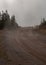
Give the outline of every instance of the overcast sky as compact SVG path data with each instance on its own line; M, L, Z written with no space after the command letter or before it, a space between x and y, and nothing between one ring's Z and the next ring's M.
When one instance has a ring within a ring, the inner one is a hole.
M2 10L6 10L7 9L10 14L10 15L14 14L16 18L17 22L20 26L30 26L38 24L40 24L40 22L43 17L46 18L46 0L0 0L0 12Z

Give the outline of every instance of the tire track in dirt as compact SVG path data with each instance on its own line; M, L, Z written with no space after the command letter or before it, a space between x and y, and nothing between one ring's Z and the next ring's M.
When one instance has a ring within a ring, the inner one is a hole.
M41 39L41 42L38 38L38 41L31 41L34 40L33 36L34 38L34 35L36 40L37 36L35 36L35 34L31 31L30 30L31 37L30 36L29 34L28 36L29 32L27 33L26 33L22 31L20 33L20 30L17 31L16 32L14 31L6 31L4 32L5 36L4 34L4 41L5 39L4 44L5 48L8 55L13 61L14 65L20 65L18 64L25 65L36 65L34 64L39 65L46 65L46 54L45 56L40 54L38 49L35 49L35 46L34 49L32 44L36 43L34 44L38 43L37 44L39 43L39 45L42 41ZM30 42L30 46L29 44ZM31 38L32 37L32 40ZM43 44L44 44L44 43L43 42ZM42 45L42 44L41 43L41 45ZM36 46L37 46L38 45L36 45Z
M37 52L36 49L34 49L30 47L29 47L28 43L26 43L23 39L19 39L19 43L22 43L25 48L26 51L30 54L31 54L37 58L41 61L46 64L46 55L44 56L39 53L37 49ZM39 40L37 41L40 43L41 43ZM16 39L16 41L17 41L17 40Z

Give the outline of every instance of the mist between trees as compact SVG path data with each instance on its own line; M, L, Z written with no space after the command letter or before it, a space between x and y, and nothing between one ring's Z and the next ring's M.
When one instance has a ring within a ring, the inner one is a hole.
M15 29L19 27L16 21L15 16L16 15L12 15L11 18L7 10L5 12L3 11L0 12L0 30L5 29ZM41 28L45 28L46 30L46 21L44 17L41 21L41 24L39 26L35 26L38 27L40 29Z
M6 28L7 29L13 29L18 28L18 24L17 24L15 19L15 15L12 15L11 18L7 10L5 12L3 11L0 12L0 28L1 30Z

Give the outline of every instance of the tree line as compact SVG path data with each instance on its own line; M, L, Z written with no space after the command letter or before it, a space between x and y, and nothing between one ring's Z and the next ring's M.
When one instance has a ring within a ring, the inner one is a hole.
M10 16L7 10L5 12L3 11L0 12L0 29L9 28L7 29L12 28L10 29L15 28L19 27L18 26L18 24L17 24L15 19L15 15L12 15L10 19Z
M44 17L41 21L41 25L40 23L39 28L43 28L46 29L46 19Z

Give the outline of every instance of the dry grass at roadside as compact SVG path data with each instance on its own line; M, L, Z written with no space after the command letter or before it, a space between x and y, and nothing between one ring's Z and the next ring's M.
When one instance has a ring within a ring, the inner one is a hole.
M42 27L36 26L33 28L33 31L35 31L41 34L45 34L46 36L46 26L40 26Z
M46 34L46 29L40 29L39 32L43 34Z
M46 36L46 29L35 29L33 30L41 34L45 34Z

